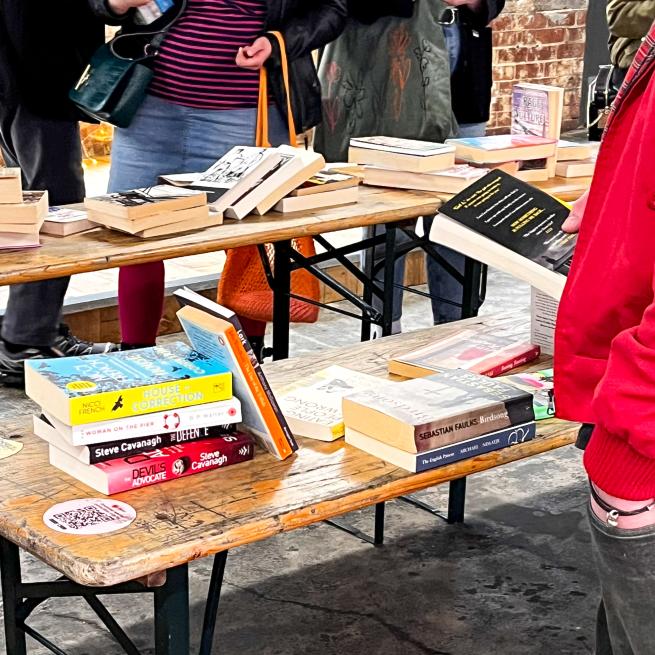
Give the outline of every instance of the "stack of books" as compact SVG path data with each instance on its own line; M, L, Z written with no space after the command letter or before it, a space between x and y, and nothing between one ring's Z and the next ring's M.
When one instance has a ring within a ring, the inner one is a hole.
M354 204L358 202L360 179L354 175L323 170L315 175L274 205L273 210L282 213L290 213L302 211L308 211L350 204Z
M343 414L346 442L372 455L411 472L421 472L529 441L536 436L536 428L532 394L507 383L463 370L451 370L432 376L400 382L379 380L377 390L357 393L343 397Z
M90 221L95 224L144 238L174 235L222 224L222 215L210 213L207 204L207 197L205 192L179 188L168 185L159 185L151 187L124 192L113 193L85 199L84 203Z
M585 177L589 177L593 175L595 169L597 153L598 148L589 142L580 142L576 141L560 140L557 147L557 154L556 175L568 178Z
M17 168L0 168L0 249L30 248L39 246L39 232L48 212L48 196L47 191L22 191L21 170Z
M421 190L447 194L456 193L484 175L488 171L465 164L455 165L455 147L451 145L382 136L351 138L349 152L350 162L364 165L363 180L365 185Z
M64 237L94 229L98 226L89 220L87 212L82 204L77 205L63 206L52 206L50 207L46 218L41 228L41 233L57 237Z

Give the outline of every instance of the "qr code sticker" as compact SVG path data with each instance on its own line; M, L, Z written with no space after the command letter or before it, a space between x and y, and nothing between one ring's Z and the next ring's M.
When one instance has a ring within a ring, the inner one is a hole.
M136 512L131 506L119 501L114 501L102 499L85 499L69 501L54 506L44 513L43 519L46 525L56 531L71 534L104 534L118 530L130 525L136 517Z

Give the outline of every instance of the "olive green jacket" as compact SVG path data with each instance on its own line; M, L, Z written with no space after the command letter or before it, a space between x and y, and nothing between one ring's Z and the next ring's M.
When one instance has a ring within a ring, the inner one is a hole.
M655 0L608 0L607 13L610 36L610 58L613 65L623 69L629 68L636 53L655 19Z

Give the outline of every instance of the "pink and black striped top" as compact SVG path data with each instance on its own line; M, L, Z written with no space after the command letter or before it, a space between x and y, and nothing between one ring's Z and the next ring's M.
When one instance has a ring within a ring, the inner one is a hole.
M239 47L248 46L264 31L267 10L265 0L188 0L188 5L184 14L170 30L155 61L155 75L150 88L151 94L175 103L202 109L229 109L252 108L258 106L259 72L239 68L234 62Z

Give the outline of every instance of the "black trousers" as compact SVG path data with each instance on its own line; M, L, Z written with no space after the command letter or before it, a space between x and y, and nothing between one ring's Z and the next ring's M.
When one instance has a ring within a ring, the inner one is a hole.
M22 168L24 188L28 190L48 190L50 205L55 205L81 202L85 195L79 125L74 120L54 120L39 116L24 106L0 108L0 147L7 166ZM13 343L41 347L50 346L58 333L64 298L70 279L66 277L51 280L15 285L10 288L8 304L2 323L1 337Z

